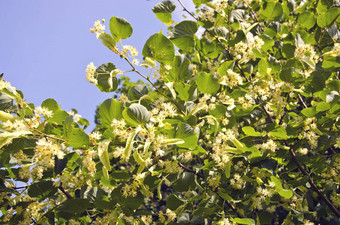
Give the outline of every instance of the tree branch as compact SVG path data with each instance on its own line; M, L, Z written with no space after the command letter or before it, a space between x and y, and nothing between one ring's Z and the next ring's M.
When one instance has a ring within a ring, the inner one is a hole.
M270 122L270 123L274 123L274 120L273 119L268 112L264 106L261 106L262 109L265 113Z
M149 77L147 77L137 70L134 65L130 62L130 60L125 57L124 58L132 68L132 71L136 72L138 74L150 83L157 92L166 98L172 103L176 106L176 107L181 113L181 114L185 115L185 112L181 109L180 105L171 98L159 90L151 80Z
M318 195L327 205L335 215L339 218L340 218L340 212L331 202L316 185L311 177L297 158L292 146L290 146L286 140L284 142L286 146L289 146L289 151L293 159L294 163L295 163L302 174L308 177L308 181L311 186L311 187Z
M192 173L201 178L205 178L204 177L202 174L198 173L195 171L187 167L180 163L177 164L186 171Z
M42 136L57 140L59 141L66 142L65 140L59 138L46 134L42 132L37 129L33 128L28 128L31 129L36 132L42 135Z
M287 112L287 105L285 105L284 110L284 112L279 122L279 125L281 125L285 116ZM290 96L288 93L287 101L286 99L287 104L288 104Z
M308 108L308 107L302 98L303 97L299 94L298 93L298 97L302 104L304 108Z
M58 186L59 190L61 190L63 192L68 199L72 199L73 198L62 186L62 184L60 184L59 188Z

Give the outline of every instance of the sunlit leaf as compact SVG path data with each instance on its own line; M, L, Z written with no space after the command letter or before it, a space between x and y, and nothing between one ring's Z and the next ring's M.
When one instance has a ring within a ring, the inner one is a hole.
M298 17L297 21L297 25L301 25L302 27L306 27L308 29L312 28L315 25L316 21L316 20L313 14L309 12L305 12L301 14Z
M248 126L244 126L243 128L242 126L242 129L245 134L249 136L253 136L257 137L260 136L264 136L265 134L263 131L262 133L260 132L254 131L256 130L252 127Z
M143 49L142 53L144 57L148 57L157 61L160 63L169 64L173 61L175 50L173 45L171 41L160 32L153 35L147 40L143 48Z
M124 109L123 113L123 117L126 121L127 122L133 126L136 126L149 122L151 115L147 108L142 105L135 103L134 103L129 106L129 107Z
M175 10L176 6L171 0L166 0L156 4L152 9L152 10L157 18L162 22L168 24L170 24L172 21L172 17L171 13Z
M101 162L106 169L107 171L111 171L111 167L110 162L108 150L110 142L112 141L108 140L104 140L99 144L98 151L98 155Z
M118 17L113 16L110 20L110 31L113 38L115 42L119 42L119 40L128 38L129 37L132 35L133 30L130 24L126 19Z
M273 20L277 20L280 19L283 14L283 10L282 5L280 2L276 2L269 0L271 1L265 1L262 6L260 13L261 16L265 19L269 21Z
M170 40L179 48L183 50L189 51L193 49L195 45L195 40L194 35L197 31L198 30L198 26L196 22L186 20L179 23L173 27L169 34Z
M340 14L340 8L333 8L322 14L317 17L317 22L318 26L323 27L330 26L337 18Z
M113 119L120 120L124 117L122 116L123 108L123 103L111 98L110 98L106 100L98 107L98 113L99 119L102 124L106 126L110 126L113 120Z
M183 81L191 77L193 73L193 69L191 64L189 60L183 55L177 55L171 65L172 68L170 69L169 74L165 77L170 81Z
M112 92L116 90L118 86L118 81L116 77L112 72L115 71L116 68L114 64L112 63L106 63L104 64L103 64L96 69L96 73L97 85L98 89L104 92Z
M213 95L216 94L220 87L220 84L219 84L217 79L211 74L203 72L200 72L196 80L196 84L197 84L199 90L204 93Z
M63 202L60 208L61 211L69 213L81 213L85 211L89 206L90 208L90 203L88 199L70 199L64 202Z

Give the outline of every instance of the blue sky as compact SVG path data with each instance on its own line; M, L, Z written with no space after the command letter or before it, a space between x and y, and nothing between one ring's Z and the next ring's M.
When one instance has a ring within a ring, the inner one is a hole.
M85 74L86 67L91 61L97 66L107 62L112 62L122 70L127 69L126 63L113 54L97 40L95 35L88 32L95 20L102 19L106 20L105 24L108 32L108 23L111 16L123 17L130 22L134 30L133 34L129 39L123 40L123 44L129 44L135 46L140 52L139 58L141 61L141 51L146 40L153 34L162 30L166 36L166 28L154 15L151 9L159 0L71 0L36 0L32 1L22 0L3 1L0 4L2 11L0 15L0 27L1 31L0 46L0 73L4 73L4 78L23 93L28 102L33 102L37 107L44 99L53 98L61 105L62 109L69 111L74 108L85 118L89 120L93 127L94 113L96 106L106 99L112 97L112 93L102 93L94 86L86 81ZM183 13L181 7L177 6L173 16L175 21L181 20ZM182 1L189 6L190 0ZM132 77L137 77L137 74L127 74Z

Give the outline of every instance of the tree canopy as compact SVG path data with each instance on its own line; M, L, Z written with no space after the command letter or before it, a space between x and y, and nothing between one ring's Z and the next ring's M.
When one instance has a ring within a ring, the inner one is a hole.
M340 4L339 0L290 0L286 1L266 0L191 0L197 8L191 13L181 1L165 0L151 8L155 16L168 26L168 30L153 34L147 39L143 48L138 50L127 40L133 33L133 26L126 19L113 16L107 21L98 19L90 30L105 47L140 76L141 80L133 83L118 66L108 61L97 67L91 62L86 69L86 79L102 92L113 92L115 97L100 103L95 113L96 127L91 133L84 132L89 122L74 111L66 113L54 99L47 99L38 106L28 102L22 93L1 77L0 84L0 196L1 220L5 224L244 224L339 224L340 212L340 116L340 72L340 44L339 40ZM173 21L172 15L175 10L183 10L187 16L181 21ZM139 61L139 53L144 60Z

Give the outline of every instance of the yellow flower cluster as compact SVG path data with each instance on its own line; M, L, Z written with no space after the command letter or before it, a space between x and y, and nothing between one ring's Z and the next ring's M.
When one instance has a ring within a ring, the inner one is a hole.
M98 38L101 33L104 32L105 28L105 25L103 24L105 21L104 19L100 20L102 21L98 20L94 22L94 27L92 28L90 28L90 32L93 33L95 33L97 37Z
M96 86L98 82L96 78L95 80L95 74L96 68L93 63L92 61L89 65L88 63L86 70L85 69L86 74L86 78L88 81L89 82L95 84Z

